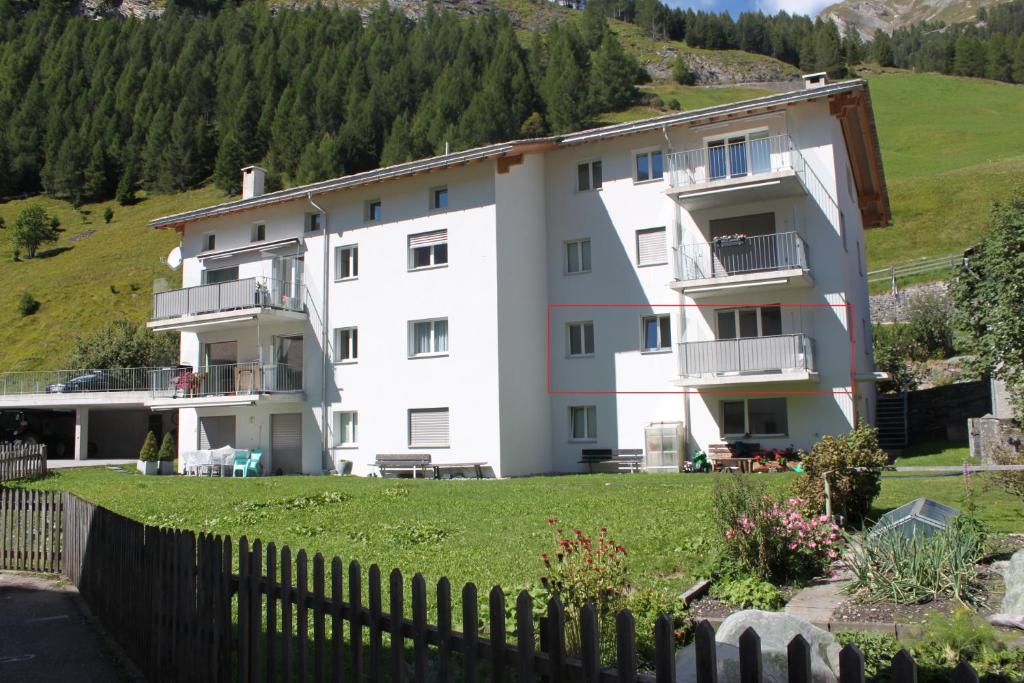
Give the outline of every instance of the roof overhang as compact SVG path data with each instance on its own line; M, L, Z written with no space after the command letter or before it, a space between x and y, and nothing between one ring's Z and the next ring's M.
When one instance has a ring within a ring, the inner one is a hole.
M840 121L856 189L858 205L862 215L864 227L883 227L891 223L892 218L876 126L868 88L865 82L862 88L829 95L830 113Z

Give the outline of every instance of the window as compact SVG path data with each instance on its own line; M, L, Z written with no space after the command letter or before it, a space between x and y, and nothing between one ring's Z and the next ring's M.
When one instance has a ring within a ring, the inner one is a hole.
M342 363L347 363L355 362L358 358L358 329L354 327L350 328L340 328L335 330L335 362Z
M354 245L335 247L335 280L355 279L358 275L358 247Z
M437 319L435 320L418 321L410 323L410 356L417 356L447 354L449 349L448 332L448 319Z
M666 234L665 228L661 227L636 231L637 251L637 266L662 265L667 263Z
M776 436L788 434L788 419L786 398L763 398L733 401L723 401L721 405L722 413L722 434L728 436Z
M866 320L862 317L862 350L865 355L870 356L872 346L869 327Z
M781 305L769 305L760 307L720 309L716 311L717 331L717 339L729 339L773 336L782 335L782 320Z
M434 408L432 409L409 409L408 417L409 447L449 447L449 431L450 425L448 408Z
M202 242L202 251L211 251L215 249L216 245L216 236L212 232L207 234L203 235Z
M257 223L252 225L251 236L251 242L258 242L266 240L266 225L262 223Z
M600 189L602 186L602 163L599 159L579 164L577 169L578 177L578 181L577 190L581 192L593 189Z
M856 244L857 257L858 267L858 274L861 276L864 276L863 261L861 250L861 245L859 241Z
M845 214L840 210L840 229L842 244L844 250L848 251L847 242L847 235L845 218Z
M591 243L590 239L583 239L566 242L566 273L570 274L591 272Z
M352 447L358 444L358 413L353 411L336 412L336 445L340 447Z
M639 183L651 180L661 180L663 177L663 155L661 150L651 150L638 153L635 156L635 181Z
M771 170L771 141L766 130L745 134L741 134L707 142L707 175L709 180L743 177L767 172Z
M409 236L409 266L410 270L448 264L447 230L439 230Z
M203 284L213 284L238 280L239 270L238 266L233 266L216 269L203 270L202 277Z
M311 213L306 214L305 225L305 232L316 232L322 229L324 225L324 214L320 213Z
M444 210L448 208L448 191L447 187L439 187L431 190L431 201L430 206L431 210Z
M642 351L647 353L661 351L670 349L671 343L671 323L669 315L661 315L657 316L645 316L641 318Z
M570 414L570 438L574 441L594 441L597 439L596 424L596 406L574 406L569 408Z
M594 326L592 321L570 323L567 325L568 333L568 356L588 356L594 354Z
M364 220L368 222L379 222L382 218L382 205L381 200L377 199L366 201L364 209Z

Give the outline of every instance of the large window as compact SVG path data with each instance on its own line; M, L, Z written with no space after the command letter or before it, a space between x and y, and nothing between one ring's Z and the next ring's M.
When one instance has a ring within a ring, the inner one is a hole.
M760 131L747 134L739 134L707 142L707 177L712 180L741 177L768 172L771 168L771 152L768 131Z
M408 414L408 441L410 447L449 447L449 408L432 408L430 409L409 409Z
M635 182L645 182L651 180L661 180L663 177L663 156L661 150L650 150L637 153L635 156Z
M355 244L336 247L335 252L335 280L353 279L358 277L358 248Z
M448 264L448 253L447 230L438 230L409 236L409 268L413 270Z
M566 272L570 274L591 272L591 243L590 239L580 239L566 242Z
M721 401L721 433L726 436L783 436L788 434L788 416L786 399L782 397Z
M358 444L358 413L354 411L336 412L336 445L342 447L353 447Z
M577 190L581 192L601 188L603 183L602 170L602 163L599 159L578 164L577 171Z
M449 348L448 331L448 319L436 319L434 320L417 321L410 323L410 356L424 356L446 354Z
M589 406L574 406L569 408L570 432L570 439L574 441L593 441L597 439L597 429L596 406L591 405Z
M659 265L667 263L666 232L664 227L638 230L636 234L637 250L637 266Z
M584 322L576 322L567 324L568 342L568 356L572 357L583 356L588 356L594 354L594 325L592 321L586 321Z
M221 268L204 270L202 274L203 284L213 284L238 280L239 274L239 270L238 266L232 266Z
M343 363L346 362L355 362L358 358L358 329L354 327L348 328L335 329L335 362Z
M647 353L668 350L671 346L671 327L669 315L660 315L658 316L645 316L641 318L642 351Z
M720 309L716 311L717 325L717 339L732 339L782 335L782 320L781 305L770 305L761 307Z

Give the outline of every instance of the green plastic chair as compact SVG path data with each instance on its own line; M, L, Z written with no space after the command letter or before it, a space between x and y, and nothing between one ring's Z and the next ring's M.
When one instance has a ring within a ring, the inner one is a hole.
M262 476L262 468L261 459L264 453L260 450L252 450L248 458L243 471L243 477L248 477L250 472L255 476Z
M235 450L232 463L232 477L239 476L239 472L243 477L247 476L247 468L250 457L250 452L247 450Z

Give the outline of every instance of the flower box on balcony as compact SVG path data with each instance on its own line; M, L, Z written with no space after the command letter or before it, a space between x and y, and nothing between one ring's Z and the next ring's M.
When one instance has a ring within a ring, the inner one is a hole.
M746 243L747 237L744 235L736 235L732 236L715 237L713 241L716 247L733 247L742 246Z

